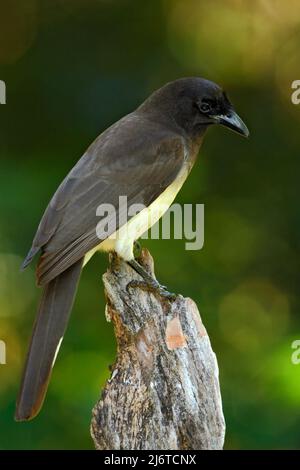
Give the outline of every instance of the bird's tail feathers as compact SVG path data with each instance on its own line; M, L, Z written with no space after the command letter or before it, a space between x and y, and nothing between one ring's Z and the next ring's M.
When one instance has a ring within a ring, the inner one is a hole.
M21 385L17 403L15 418L17 421L28 420L37 415L42 405L46 393L52 370L60 344L63 338L68 322L79 280L83 259L81 259L61 274L45 285L42 295L33 331L25 366Z

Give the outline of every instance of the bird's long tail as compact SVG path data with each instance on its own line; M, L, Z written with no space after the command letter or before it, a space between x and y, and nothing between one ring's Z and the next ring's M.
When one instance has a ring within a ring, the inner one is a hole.
M33 331L25 366L17 404L15 418L17 421L28 420L37 415L42 405L47 389L52 369L59 347L67 326L81 271L83 259L81 259L61 274L51 281L44 287Z

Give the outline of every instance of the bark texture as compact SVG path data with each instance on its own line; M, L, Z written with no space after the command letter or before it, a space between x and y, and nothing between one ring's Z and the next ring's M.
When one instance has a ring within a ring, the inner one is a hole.
M126 289L128 283L134 279L141 280L127 264L113 257L109 268L103 277L107 300L106 313L107 319L113 322L117 341L117 357L112 369L111 377L106 384L99 400L93 410L91 433L96 449L120 449L129 450L144 449L149 450L222 449L224 440L225 428L219 384L217 361L196 305L191 299L178 296L175 301L171 302L138 288ZM154 275L153 261L148 251L143 250L139 261Z

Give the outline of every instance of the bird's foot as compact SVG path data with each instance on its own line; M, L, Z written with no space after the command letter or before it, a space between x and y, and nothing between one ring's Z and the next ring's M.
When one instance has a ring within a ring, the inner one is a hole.
M137 287L142 289L159 295L163 298L170 300L175 300L177 294L170 293L165 286L163 286L154 278L153 278L151 274L146 271L144 267L139 264L136 260L132 260L127 263L144 279L141 281L137 280L133 280L127 284L126 288L128 293L130 288L135 288Z
M169 292L165 286L160 285L157 281L153 279L153 282L134 280L131 281L127 284L126 289L128 293L131 288L139 288L148 292L152 292L153 294L157 294L163 298L172 301L176 299L177 295L174 293Z

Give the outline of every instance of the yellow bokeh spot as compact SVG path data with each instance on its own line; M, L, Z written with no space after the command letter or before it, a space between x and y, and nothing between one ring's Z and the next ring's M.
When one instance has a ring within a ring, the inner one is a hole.
M241 351L258 351L266 349L286 332L289 321L289 303L286 295L267 280L261 279L251 279L242 283L222 299L219 309L219 321L221 330L224 338L235 348Z

